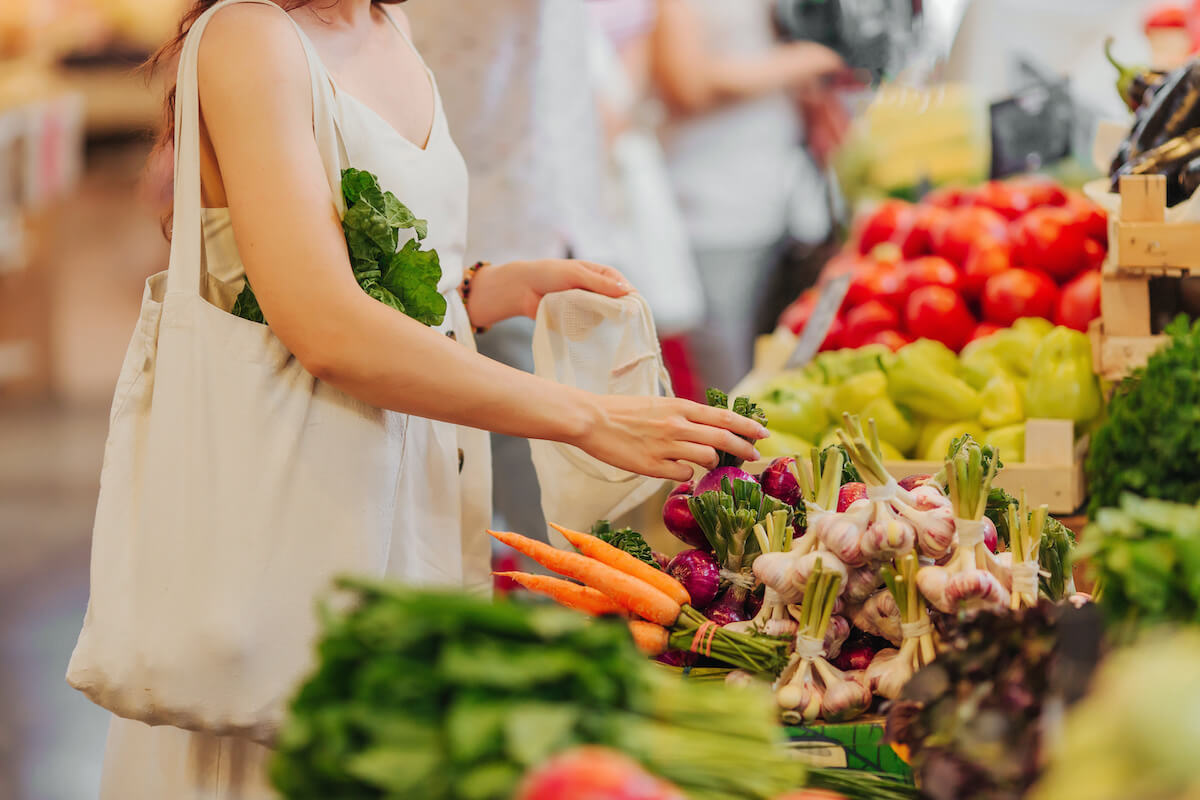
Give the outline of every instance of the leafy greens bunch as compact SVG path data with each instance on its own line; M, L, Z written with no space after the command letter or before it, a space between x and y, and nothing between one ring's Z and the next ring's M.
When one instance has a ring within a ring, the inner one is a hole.
M1120 507L1101 509L1084 533L1079 549L1080 558L1086 558L1097 580L1097 600L1111 622L1122 628L1117 635L1132 634L1137 627L1164 622L1200 624L1200 507L1127 495L1122 496Z
M442 273L436 250L423 250L420 243L427 235L427 221L418 218L391 193L382 191L375 175L354 168L342 171L341 187L346 206L342 224L355 279L368 295L427 326L439 326L444 320L447 302L437 289ZM265 319L248 280L230 312L253 322L265 323ZM399 246L401 230L412 230L416 237Z
M730 399L726 393L714 388L706 389L707 406L728 409L739 415L756 421L765 427L768 423L765 411L759 406L743 396L734 398L731 405ZM733 466L740 466L743 461L728 453L718 451L719 460L718 467Z
M1146 366L1127 378L1117 389L1110 405L1108 419L1092 434L1091 447L1086 464L1090 494L1089 515L1093 515L1101 508L1117 506L1124 492L1183 503L1200 502L1200 471L1195 467L1200 460L1200 320L1191 323L1181 316L1165 330L1171 337L1167 346L1150 357Z
M655 558L652 549L640 532L628 527L618 529L614 529L610 521L606 520L599 520L593 526L591 530L592 535L658 569L662 568Z
M789 755L768 696L719 684L689 682L645 659L634 646L623 623L592 618L551 605L496 604L458 593L412 590L369 580L342 580L339 585L356 600L344 614L326 612L317 669L296 695L270 771L275 786L287 800L403 798L410 800L510 800L524 771L577 744L599 744L625 752L653 773L680 786L691 800L767 800L804 784L834 786L851 798L902 798L912 791L859 772L810 770Z

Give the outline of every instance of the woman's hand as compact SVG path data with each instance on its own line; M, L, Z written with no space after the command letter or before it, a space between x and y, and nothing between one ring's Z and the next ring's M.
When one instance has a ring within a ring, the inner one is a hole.
M718 464L717 449L747 461L756 461L761 457L750 440L757 440L770 435L759 423L725 409L713 408L682 399L620 396L600 396L594 398L592 420L578 437L569 442L601 461L638 474L680 481L691 480L693 473L692 463L710 470Z
M634 290L621 274L613 268L585 261L561 259L510 262L502 265L488 266L478 270L471 284L467 305L468 314L473 327L486 328L506 319L518 316L535 317L542 298L547 294L574 289L583 289L611 297L621 297Z

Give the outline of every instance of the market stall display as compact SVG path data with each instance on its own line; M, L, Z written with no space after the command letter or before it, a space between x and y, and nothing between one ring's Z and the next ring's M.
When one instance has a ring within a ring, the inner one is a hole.
M823 288L834 277L847 273L853 276L837 318L821 347L825 350L883 344L895 349L916 338L935 338L953 350L1024 317L1040 317L1084 332L1099 312L1098 271L1107 251L1107 214L1095 203L1044 178L1024 178L989 182L974 189L948 188L934 191L917 204L890 199L860 217L849 245L825 267L819 285L803 293L781 316L777 325L799 334L807 324Z

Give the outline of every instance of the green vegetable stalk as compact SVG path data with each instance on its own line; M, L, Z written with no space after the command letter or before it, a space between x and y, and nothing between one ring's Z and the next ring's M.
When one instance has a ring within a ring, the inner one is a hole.
M731 405L727 394L715 388L709 388L706 392L707 404L711 407L726 408L741 416L754 420L765 427L769 421L764 410L744 396L735 397ZM741 459L722 451L718 451L719 459L718 466L739 466L743 463Z
M418 218L390 192L381 191L376 176L364 171L346 168L342 173L342 192L347 206L342 223L352 269L357 282L368 295L428 326L439 326L444 320L447 302L437 289L442 273L437 251L422 249L420 243L427 234L427 222ZM266 322L252 288L248 281L231 309L231 314L259 323ZM400 230L412 230L416 238L399 245Z

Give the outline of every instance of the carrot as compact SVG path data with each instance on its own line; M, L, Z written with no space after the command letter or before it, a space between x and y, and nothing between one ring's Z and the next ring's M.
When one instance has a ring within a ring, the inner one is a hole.
M620 605L640 617L662 625L674 625L681 612L680 604L659 590L641 580L600 562L577 553L568 552L515 533L488 530L491 536L557 573L577 580L603 593Z
M596 616L606 614L622 614L626 610L606 595L592 588L557 578L516 571L509 572L493 572L493 575L510 578L529 590L550 597L563 606L581 611Z
M636 645L643 653L652 656L656 656L668 651L669 633L666 628L656 624L633 619L628 625Z
M628 553L615 547L592 535L568 529L550 522L550 526L563 535L580 553L642 580L666 594L681 605L692 603L690 595L681 583L665 572L644 562Z

